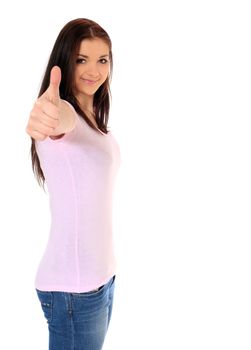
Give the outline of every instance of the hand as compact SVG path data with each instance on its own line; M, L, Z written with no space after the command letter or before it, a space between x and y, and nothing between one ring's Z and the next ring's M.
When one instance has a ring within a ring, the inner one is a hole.
M59 88L61 80L61 71L58 66L54 66L51 70L50 77L50 82L49 86L45 92L38 98L34 105L32 110L31 110L27 126L26 127L26 132L33 138L39 140L45 140L47 136L54 135L54 131L59 125L60 110L61 98L60 100Z

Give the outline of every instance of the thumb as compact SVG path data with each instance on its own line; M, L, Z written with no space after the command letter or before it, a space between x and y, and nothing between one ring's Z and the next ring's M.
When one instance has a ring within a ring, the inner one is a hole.
M59 88L61 80L61 71L60 67L56 66L55 66L51 69L50 78L50 84L46 92L47 98L52 102L57 105L58 105L60 101L60 97Z

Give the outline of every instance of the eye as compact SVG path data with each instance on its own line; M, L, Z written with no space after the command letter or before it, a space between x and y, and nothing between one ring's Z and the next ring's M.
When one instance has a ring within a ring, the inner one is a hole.
M85 62L82 62L86 60L84 58L80 58L76 60L77 65L78 64L83 63Z
M108 60L107 60L103 58L103 59L100 60L101 63L104 64L108 62ZM102 61L104 62L101 62Z

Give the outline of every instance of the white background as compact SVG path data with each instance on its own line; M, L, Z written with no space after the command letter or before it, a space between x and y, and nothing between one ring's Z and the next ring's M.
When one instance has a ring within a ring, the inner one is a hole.
M183 0L167 1L73 1L64 2L18 1L5 3L0 10L1 62L0 68L1 124L0 148L1 152L1 237L0 245L1 301L1 348L47 350L47 327L33 285L36 270L45 246L50 222L48 197L38 185L32 173L30 157L30 140L25 128L53 44L61 28L70 20L80 17L93 19L106 29L113 42L114 68L110 125L121 147L122 163L117 183L114 228L119 269L116 284L113 314L104 349L109 350L159 349L170 350L196 350L251 349L250 219L251 201L250 126L251 60L250 37L251 31L249 1L187 1Z

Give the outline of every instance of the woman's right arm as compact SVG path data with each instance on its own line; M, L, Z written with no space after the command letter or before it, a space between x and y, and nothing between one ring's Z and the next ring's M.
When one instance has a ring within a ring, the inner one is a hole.
M34 139L43 141L49 136L54 139L64 135L64 134L73 130L76 124L77 116L75 110L68 102L61 99L59 93L59 87L61 79L61 71L59 67L55 66L51 69L50 84L47 90L37 100L32 108L26 128L26 132Z

